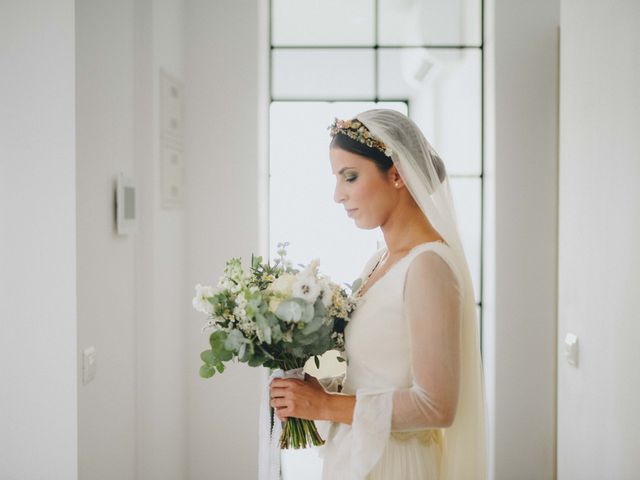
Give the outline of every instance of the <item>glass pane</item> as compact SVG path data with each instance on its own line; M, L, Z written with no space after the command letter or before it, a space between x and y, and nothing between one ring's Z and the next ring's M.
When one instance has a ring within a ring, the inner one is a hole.
M289 241L288 255L294 264L307 263L315 258L321 259L320 270L339 283L351 283L360 273L366 262L377 248L377 242L383 242L381 230L362 230L357 228L353 220L347 216L342 206L333 201L335 178L332 173L328 154L329 134L327 128L335 117L347 119L364 110L375 108L376 104L367 102L347 103L309 102L273 102L270 111L270 255L275 259L278 242ZM394 108L406 114L406 105L385 103L377 105L384 108Z
M273 94L274 99L298 98L303 99L369 99L374 98L374 49L349 49L331 50L315 49L311 50L299 49L274 49L272 55Z
M340 0L272 0L272 45L277 46L370 46L374 45L374 0L351 0L347 2Z
M405 98L409 101L412 117L421 128L429 141L445 161L449 174L466 174L479 175L481 171L481 56L478 49L390 49L384 48L379 50L379 98Z
M471 276L474 287L475 297L477 302L479 301L481 274L480 276L481 262L481 209L482 205L481 200L481 178L451 178L450 182L456 210L458 225L462 243L469 266Z
M476 46L481 44L481 0L379 0L379 37L378 41L380 45L416 46L429 45L455 45Z

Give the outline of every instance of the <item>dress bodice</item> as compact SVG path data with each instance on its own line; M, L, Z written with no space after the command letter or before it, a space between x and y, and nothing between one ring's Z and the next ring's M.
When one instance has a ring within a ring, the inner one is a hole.
M440 242L428 242L416 246L406 255L391 266L389 270L370 285L364 295L359 299L358 306L345 330L345 348L347 360L347 370L342 392L353 395L358 388L402 388L411 386L412 380L409 331L403 305L405 279L408 267L415 256L428 249L447 248ZM364 282L384 253L384 248L378 251L367 264L360 278Z
M442 415L450 404L447 386L456 381L455 370L445 366L454 364L457 329L451 327L458 324L458 276L450 247L441 242L427 242L414 247L368 287L359 299L345 330L345 356L347 360L346 374L342 386L342 394L357 396L352 424L332 423L327 436L326 459L322 479L363 479L381 458L389 441L392 424L397 427L396 431L423 431L441 424ZM384 248L377 251L368 262L359 278L364 282L368 278L384 253ZM417 270L410 284L406 282L413 260L424 251L433 251L436 255L422 256L415 262ZM434 385L433 380L437 376L443 381ZM409 447L395 445L401 450ZM428 355L436 355L441 362ZM444 324L439 323L440 318L446 320ZM430 344L437 338L437 345Z

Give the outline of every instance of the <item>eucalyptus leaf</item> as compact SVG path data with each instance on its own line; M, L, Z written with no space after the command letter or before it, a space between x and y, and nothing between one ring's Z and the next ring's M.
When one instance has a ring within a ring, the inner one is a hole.
M303 312L301 307L299 303L295 301L297 299L289 299L291 300L286 300L280 303L277 308L275 313L277 317L281 318L285 322L299 322Z
M303 305L301 305L302 309L302 312L301 321L305 323L311 322L313 320L315 312L313 305L303 301Z
M216 359L215 355L213 354L212 350L205 350L207 351L203 351L200 355L201 360L206 364L211 365L215 364L217 360Z
M257 327L261 330L263 338L267 344L271 344L271 328L267 319L262 314L258 313L256 316L256 323Z
M283 336L281 328L279 324L277 324L270 327L271 334L271 338L273 343L277 343L281 341Z
M214 367L210 365L205 364L200 367L199 373L200 377L205 378L209 378L213 376L216 372Z
M280 325L280 323L277 316L273 313L269 311L268 311L264 313L264 315L268 322L271 327L278 326Z
M212 349L212 355L218 360L223 361L227 361L233 359L233 352L229 349L225 347L226 341L228 340L227 333L223 331L217 331L212 333L210 337L210 342Z
M256 351L252 358L248 360L248 365L252 367L256 367L262 365L267 358L265 354L259 350L257 351Z
M314 307L315 311L314 315L317 317L322 317L323 319L326 315L326 308L323 303L321 299L319 299L315 302Z
M241 345L245 344L249 342L239 330L233 329L228 335L224 344L224 348L228 350L235 351L239 351Z
M319 337L317 333L304 334L304 331L296 331L294 334L294 342L296 345L305 346L312 345L318 341Z
M350 287L350 290L351 288L352 292L358 290L360 287L362 283L362 279L361 278L357 278Z
M314 361L317 369L318 368L319 370L320 366L320 361L318 356L316 354L314 357Z
M317 331L322 327L323 323L323 318L321 317L315 317L312 322L308 323L302 331L302 334L307 335L308 335Z
M210 344L214 352L219 350L224 347L225 342L227 338L227 333L223 331L219 330L212 333L210 337Z

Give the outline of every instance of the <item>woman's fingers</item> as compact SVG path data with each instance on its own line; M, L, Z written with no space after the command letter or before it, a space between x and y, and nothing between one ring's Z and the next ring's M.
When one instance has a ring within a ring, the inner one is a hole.
M287 412L288 406L285 400L276 398L271 401L271 405L274 409L276 416L282 421L287 421L288 415L284 412Z
M288 401L282 398L278 398L272 397L271 404L272 407L276 409L286 408L288 405Z

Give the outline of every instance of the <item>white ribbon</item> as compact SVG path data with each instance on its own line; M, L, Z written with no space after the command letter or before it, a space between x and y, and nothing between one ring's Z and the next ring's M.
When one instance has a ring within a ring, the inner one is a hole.
M278 369L273 372L268 379L264 387L260 411L260 431L259 454L259 480L280 480L280 452L279 441L282 431L282 424L274 413L274 422L273 429L271 429L270 403L271 399L270 392L270 384L274 378L296 378L304 381L305 376L302 368L298 368L285 371Z

